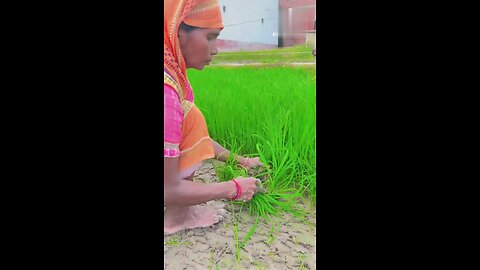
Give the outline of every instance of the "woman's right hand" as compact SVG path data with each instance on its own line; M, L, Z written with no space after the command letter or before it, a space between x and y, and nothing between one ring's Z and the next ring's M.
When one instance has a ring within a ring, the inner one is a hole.
M250 177L247 178L243 177L238 177L234 179L241 187L241 193L240 197L236 199L242 201L247 201L251 200L256 190L258 182L260 184L260 180L256 178Z

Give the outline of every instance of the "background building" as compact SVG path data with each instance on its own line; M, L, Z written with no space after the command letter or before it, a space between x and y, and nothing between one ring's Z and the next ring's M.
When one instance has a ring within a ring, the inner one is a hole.
M224 28L219 37L218 44L220 51L256 50L290 46L304 44L308 46L315 47L315 40L316 0L219 0L220 7L222 14Z
M279 9L278 0L219 0L223 20L224 28L219 37L219 47L221 51L250 50L273 48L278 47L278 25Z
M314 47L316 31L316 0L280 0L279 3L280 8L279 45L281 47L286 47L295 45L304 44Z

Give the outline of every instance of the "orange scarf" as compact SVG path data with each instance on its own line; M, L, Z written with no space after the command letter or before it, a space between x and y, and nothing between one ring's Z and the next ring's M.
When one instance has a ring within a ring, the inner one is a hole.
M186 68L185 61L181 52L178 37L178 33L179 27L182 21L189 25L204 28L218 28L223 29L222 19L220 10L218 0L164 0L164 69L170 73L175 81L179 84L182 89L185 97L187 94L187 89Z

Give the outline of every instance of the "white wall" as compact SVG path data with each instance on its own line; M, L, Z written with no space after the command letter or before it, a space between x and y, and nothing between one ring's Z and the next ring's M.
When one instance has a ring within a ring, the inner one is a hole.
M234 40L235 41L261 43L274 45L278 45L278 30L279 4L278 0L219 0L219 1L224 27L218 39ZM223 6L226 6L226 12L223 11ZM265 18L262 25L261 18Z

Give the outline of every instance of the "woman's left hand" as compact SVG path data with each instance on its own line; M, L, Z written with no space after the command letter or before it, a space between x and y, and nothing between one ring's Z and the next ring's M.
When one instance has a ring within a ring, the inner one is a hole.
M253 168L259 166L264 166L264 165L261 161L260 163L259 157L255 157L257 158L241 158L238 163L242 166L248 169Z

